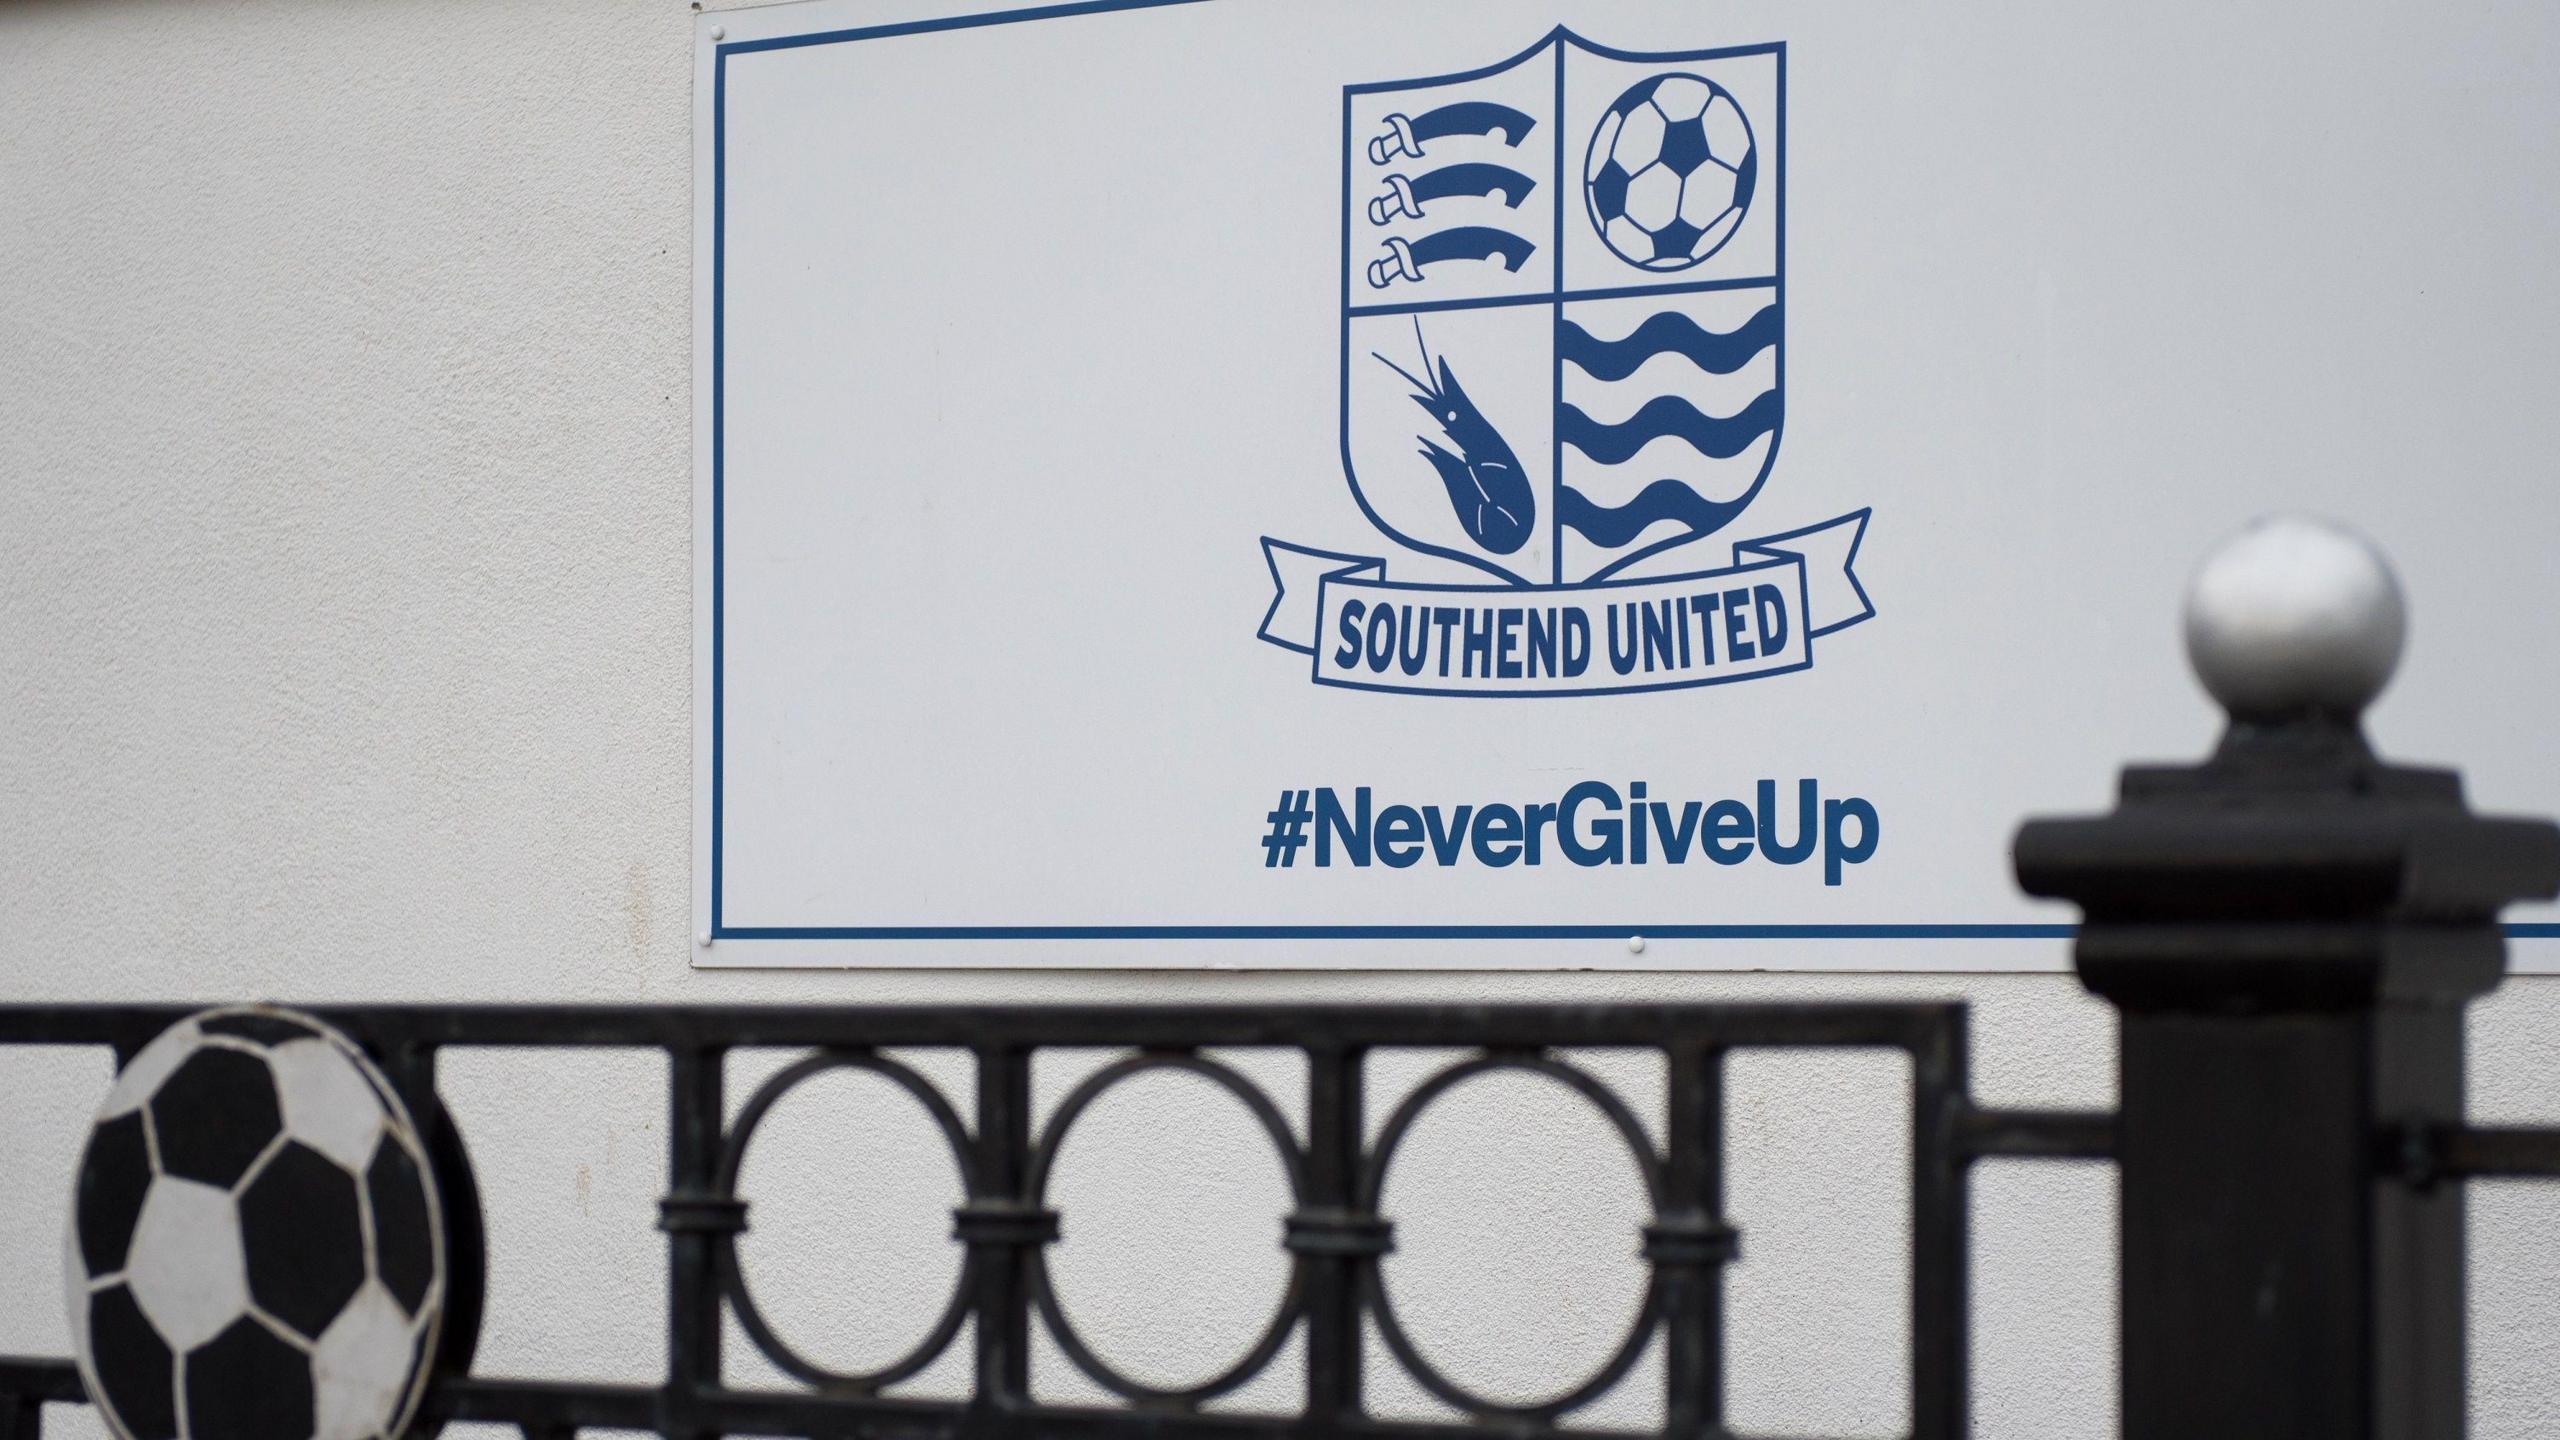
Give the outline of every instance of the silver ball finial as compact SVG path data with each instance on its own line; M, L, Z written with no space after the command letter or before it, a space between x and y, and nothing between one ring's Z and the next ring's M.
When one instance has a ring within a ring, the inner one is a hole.
M2406 629L2401 589L2385 556L2365 537L2332 521L2299 514L2261 518L2219 546L2202 563L2190 584L2184 613L2189 660L2204 686L2234 720L2260 722L2327 714L2353 719L2383 688L2397 665Z

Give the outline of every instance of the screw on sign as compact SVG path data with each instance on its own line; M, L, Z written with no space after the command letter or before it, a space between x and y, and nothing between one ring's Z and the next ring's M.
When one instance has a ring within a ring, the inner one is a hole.
M407 1426L422 1392L446 1296L443 1222L418 1130L385 1079L344 1036L306 1015L259 1006L209 1011L184 1019L151 1041L120 1074L95 1122L79 1167L66 1249L66 1287L77 1366L89 1395L116 1435L133 1440L388 1440Z

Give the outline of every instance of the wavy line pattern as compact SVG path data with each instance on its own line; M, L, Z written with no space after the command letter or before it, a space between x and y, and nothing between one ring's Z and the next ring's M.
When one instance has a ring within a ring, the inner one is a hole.
M1774 389L1763 392L1734 417L1710 417L1679 396L1656 396L1623 423L1603 426L1571 403L1561 408L1560 441L1600 464L1618 464L1634 456L1647 443L1665 436L1678 436L1706 457L1728 460L1777 427L1781 414L1779 393Z
M1647 485L1634 499L1615 507L1600 506L1569 485L1558 487L1557 520L1602 548L1614 549L1626 545L1648 527L1662 520L1675 520L1698 534L1713 532L1742 512L1748 501L1718 502L1703 498L1685 482L1666 478Z
M1621 341L1601 341L1573 321L1566 321L1560 336L1562 360L1601 380L1614 382L1628 377L1656 354L1681 353L1707 373L1723 375L1737 371L1761 351L1778 344L1781 329L1779 308L1773 303L1762 308L1735 330L1722 334L1708 331L1687 315L1674 311L1657 312Z

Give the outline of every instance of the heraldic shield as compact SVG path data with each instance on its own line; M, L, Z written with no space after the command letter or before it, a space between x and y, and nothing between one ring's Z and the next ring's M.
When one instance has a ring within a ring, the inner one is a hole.
M1345 92L1342 452L1352 491L1371 523L1402 544L1526 587L1604 581L1648 556L1716 534L1759 495L1776 455L1783 413L1783 47L1773 45L1646 55L1605 49L1560 29L1529 51L1487 70L1351 87Z
M1339 439L1350 490L1365 521L1429 563L1408 567L1393 555L1261 537L1274 591L1257 638L1308 657L1315 684L1404 694L1573 697L1718 685L1809 669L1815 641L1876 614L1853 569L1871 512L1735 527L1764 490L1781 438L1784 403L1784 45L1647 53L1604 49L1560 28L1522 55L1482 70L1345 88Z

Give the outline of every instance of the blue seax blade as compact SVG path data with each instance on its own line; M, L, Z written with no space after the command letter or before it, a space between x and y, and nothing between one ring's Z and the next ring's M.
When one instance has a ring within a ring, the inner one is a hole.
M1507 270L1517 272L1536 247L1531 241L1506 231L1482 226L1463 226L1435 233L1414 242L1411 249L1418 262L1425 266L1451 259L1499 259Z
M1500 133L1506 146L1516 147L1536 125L1536 118L1512 107L1488 101L1461 101L1442 106L1412 119L1411 126L1416 137L1423 140L1462 136L1486 136Z
M1416 177L1410 182L1414 195L1421 200L1462 197L1488 197L1499 195L1507 207L1516 208L1535 186L1535 179L1503 166L1481 163L1464 163L1445 166Z

